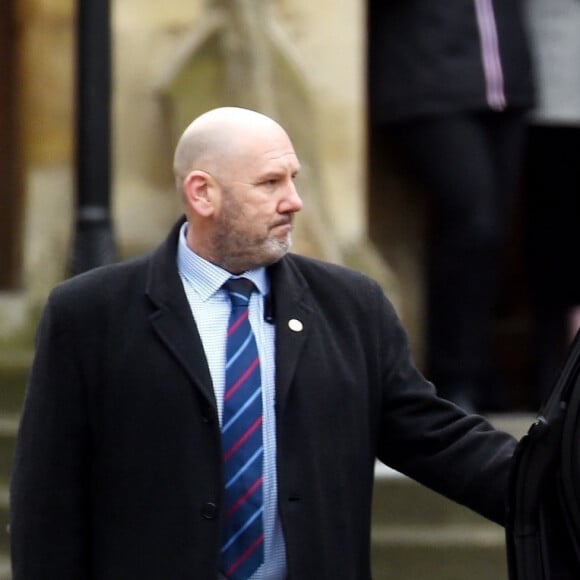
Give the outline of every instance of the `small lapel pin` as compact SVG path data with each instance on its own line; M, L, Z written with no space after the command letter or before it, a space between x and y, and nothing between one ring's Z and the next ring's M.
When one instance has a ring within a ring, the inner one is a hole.
M296 332L301 332L303 329L303 323L300 321L296 319L290 319L288 323L288 327L293 331Z

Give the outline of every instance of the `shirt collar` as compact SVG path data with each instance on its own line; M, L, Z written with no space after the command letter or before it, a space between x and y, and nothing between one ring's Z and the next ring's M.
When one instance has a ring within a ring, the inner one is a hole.
M214 295L233 274L201 257L189 248L186 241L186 234L188 225L186 221L181 228L178 241L177 256L177 265L180 275L185 278L199 295L202 301L206 301ZM266 296L269 291L269 280L264 267L260 267L241 274L252 281L262 296Z

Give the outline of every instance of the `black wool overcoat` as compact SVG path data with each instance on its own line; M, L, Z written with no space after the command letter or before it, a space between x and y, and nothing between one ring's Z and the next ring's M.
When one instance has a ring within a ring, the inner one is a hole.
M11 490L11 527L14 580L216 580L222 503L222 476L220 430L208 365L176 266L178 223L165 242L148 256L94 270L64 282L51 292L38 332L36 356L29 381L17 447ZM276 398L279 510L287 547L288 577L295 580L363 580L369 578L371 500L375 458L502 524L508 473L515 442L510 436L495 431L483 418L465 416L458 408L436 397L434 387L421 376L411 360L404 329L378 284L357 272L290 253L270 268L276 330ZM291 319L301 320L304 329L298 333L287 325Z

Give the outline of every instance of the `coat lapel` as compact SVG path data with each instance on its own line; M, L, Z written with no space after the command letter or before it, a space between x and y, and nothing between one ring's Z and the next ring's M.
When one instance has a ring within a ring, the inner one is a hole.
M274 307L274 315L276 327L276 379L277 403L279 410L283 410L301 354L312 327L314 311L309 289L307 283L292 262L291 257L287 257L269 268L272 287Z
M183 217L174 227L165 242L153 253L150 265L146 293L154 305L154 310L150 317L151 324L163 343L212 407L217 410L210 372L199 333L188 304L176 264L176 258L178 235L184 221Z

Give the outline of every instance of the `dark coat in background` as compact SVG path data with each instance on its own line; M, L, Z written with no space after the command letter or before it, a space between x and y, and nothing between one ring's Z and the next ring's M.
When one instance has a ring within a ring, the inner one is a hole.
M476 14L475 0L369 0L369 87L372 117L378 123L401 121L422 116L443 115L456 112L488 110L490 106L486 96L486 79L482 62L482 49ZM497 36L499 51L497 64L501 67L507 106L514 108L528 108L533 102L533 82L530 56L520 0L490 0L488 5L494 12L494 22L490 22L489 32Z
M166 242L149 256L89 272L63 283L51 293L39 330L37 352L29 383L17 448L11 492L11 520L14 580L54 578L61 580L216 580L223 486L220 431L210 375L201 342L176 267L177 225ZM515 442L510 436L494 431L483 418L465 416L459 409L435 397L435 389L418 373L410 357L405 333L392 307L377 284L360 273L290 254L270 268L276 328L276 365L279 510L286 539L289 579L361 580L369 577L371 499L375 457L417 480L499 522L503 522L508 473ZM303 332L292 331L287 323L293 318L303 322Z

